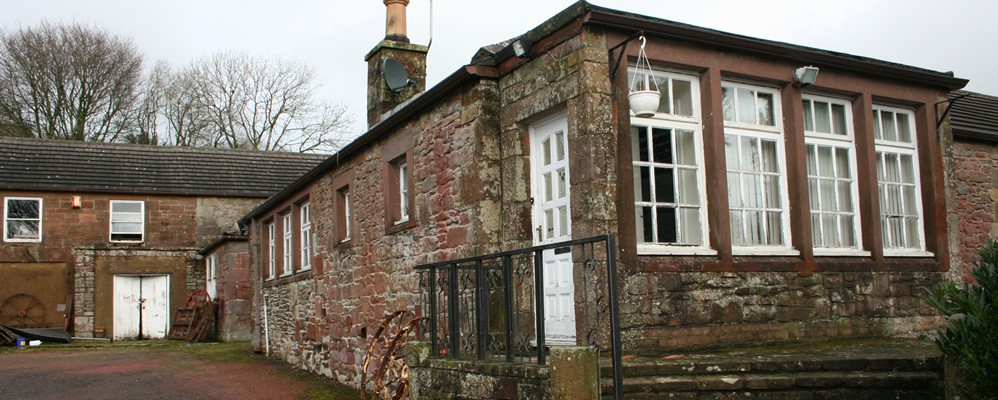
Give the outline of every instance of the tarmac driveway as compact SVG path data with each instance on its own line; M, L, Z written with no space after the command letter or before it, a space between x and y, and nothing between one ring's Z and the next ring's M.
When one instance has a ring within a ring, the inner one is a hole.
M161 342L161 344L89 347L42 346L50 348L19 350L5 348L0 351L0 399L69 399L73 400L142 399L320 399L351 400L360 398L356 391L333 384L331 380L294 370L286 364L251 353L249 344L187 344L183 342Z

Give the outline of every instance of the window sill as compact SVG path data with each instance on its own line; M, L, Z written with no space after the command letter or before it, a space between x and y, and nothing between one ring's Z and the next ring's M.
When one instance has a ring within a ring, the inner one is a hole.
M293 275L293 273L282 273L282 274L277 277L279 278L283 278L288 277Z
M407 219L401 220L386 224L386 234L392 234L403 231L416 226L416 220L411 218Z
M767 247L762 246L758 247L736 247L732 249L732 255L737 256L799 256L800 252L796 249L780 247Z
M353 247L354 242L349 238L336 242L334 245L334 249L339 250L344 250Z
M655 256L668 256L672 255L685 256L717 256L717 251L709 248L697 247L687 247L660 245L639 245L637 247L637 254L640 256L644 255Z
M885 249L883 255L886 257L935 257L934 253L922 250L904 249Z
M291 283L299 282L311 278L312 276L311 270L304 270L299 273L291 275L282 275L276 278L270 278L264 281L263 286L265 288L279 286Z
M5 239L4 242L7 243L40 243L43 241L40 239Z
M871 252L862 250L854 249L847 249L815 248L813 251L814 256L819 256L823 257L827 256L834 257L871 257Z
M301 273L306 272L311 270L311 266L303 266L296 272Z

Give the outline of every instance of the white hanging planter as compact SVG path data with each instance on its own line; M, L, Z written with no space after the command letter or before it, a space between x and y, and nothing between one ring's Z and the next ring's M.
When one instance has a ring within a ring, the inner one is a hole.
M644 36L640 36L641 45L637 61L631 81L630 89L628 97L631 110L637 117L651 117L655 115L659 107L661 96L661 92L645 51L646 40Z
M642 91L632 91L628 96L630 104L630 108L637 117L650 117L655 115L659 107L661 94L658 90L644 90Z

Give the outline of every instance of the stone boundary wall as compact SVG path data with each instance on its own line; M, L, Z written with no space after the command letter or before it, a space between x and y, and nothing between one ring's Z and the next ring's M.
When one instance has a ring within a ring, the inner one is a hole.
M599 354L595 349L583 347L551 347L547 365L543 366L531 363L513 364L491 361L484 362L464 359L429 358L431 344L422 342L412 342L404 345L405 360L410 369L410 381L413 397L417 399L451 399L456 398L472 400L509 399L554 399L561 400L594 399L599 397Z

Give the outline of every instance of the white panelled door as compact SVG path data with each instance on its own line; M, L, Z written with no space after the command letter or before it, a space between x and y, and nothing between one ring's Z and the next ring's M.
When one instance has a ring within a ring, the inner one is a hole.
M551 244L571 240L571 232L567 119L563 113L531 125L531 144L532 182L534 238L535 245ZM576 336L572 255L569 247L543 251L544 296L546 341L550 344L561 344L574 345Z
M115 275L114 280L114 295L113 312L114 316L113 335L114 339L158 339L165 338L169 324L169 275L130 276L126 275Z

